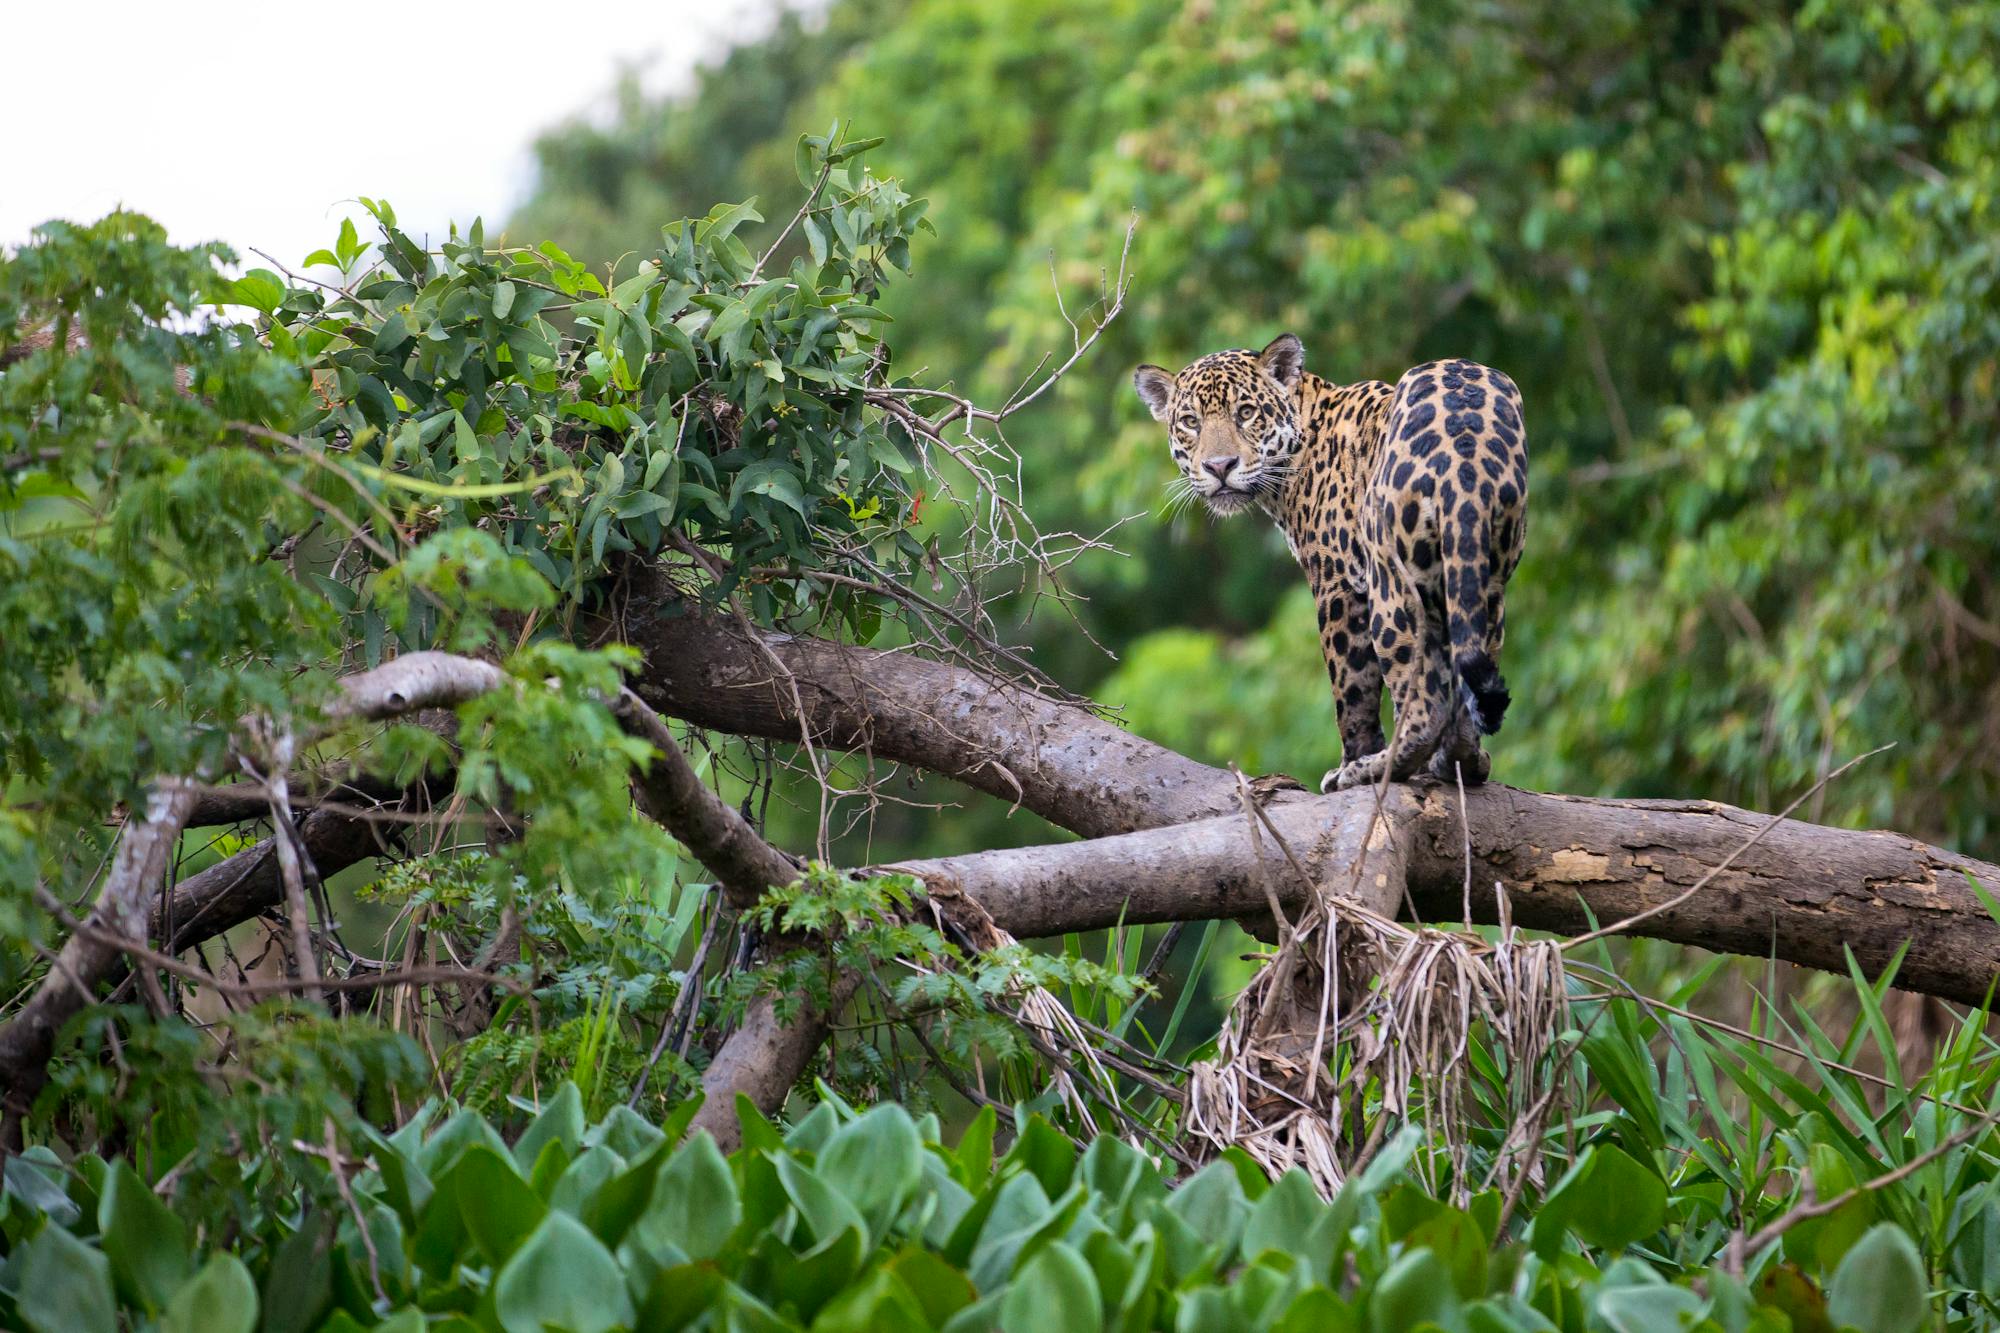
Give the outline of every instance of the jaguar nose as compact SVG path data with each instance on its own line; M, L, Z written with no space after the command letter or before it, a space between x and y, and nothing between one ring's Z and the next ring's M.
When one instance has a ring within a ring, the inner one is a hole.
M1226 484L1229 474L1237 468L1240 460L1232 454L1205 459L1202 465L1205 470L1214 477L1218 484Z

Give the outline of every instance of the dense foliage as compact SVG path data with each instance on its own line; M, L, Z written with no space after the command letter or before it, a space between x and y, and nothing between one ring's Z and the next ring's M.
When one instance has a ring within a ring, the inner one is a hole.
M1527 400L1533 513L1528 558L1511 591L1506 670L1518 700L1495 751L1502 776L1538 789L1716 797L1768 808L1848 756L1893 740L1899 750L1838 783L1820 811L1993 852L2000 605L1994 585L1994 389L2000 333L1993 253L2000 7L1942 3L1522 4L1131 0L1083 7L1029 0L913 0L898 6L834 4L818 37L794 28L735 52L686 100L629 101L610 129L573 130L544 140L545 189L519 222L610 256L646 231L645 199L679 206L771 188L785 141L728 112L728 88L778 77L808 123L845 115L930 194L942 237L917 251L924 280L888 297L905 363L981 368L967 388L1001 396L1068 335L1055 301L1093 288L1137 209L1133 297L1088 376L1070 379L1021 440L1035 512L1075 527L1160 507L1171 463L1122 372L1297 331L1315 371L1339 380L1386 377L1430 355L1465 354L1508 369ZM1120 529L1130 559L1079 562L1087 625L1125 657L1117 668L1044 616L1043 659L1067 685L1121 708L1139 731L1204 758L1314 778L1333 763L1333 731L1305 593L1277 536L1250 519L1212 525L1193 517Z
M419 647L478 652L504 664L507 682L443 727L346 728L300 757L297 787L344 796L432 782L437 808L384 826L379 856L329 885L310 946L348 1000L282 994L292 940L253 921L167 971L133 968L65 1029L0 1196L0 1324L50 1328L1066 1327L1268 1327L1970 1329L2000 1321L2000 1143L1987 1117L2000 1067L1978 1014L1954 1027L1925 1071L1899 1060L1880 978L1826 978L1839 1009L1737 997L1738 1029L1703 1016L1715 967L1661 969L1662 950L1569 963L1573 1018L1533 1069L1475 1021L1452 1089L1359 1083L1362 1171L1330 1204L1233 1156L1201 1168L1178 1143L1176 1084L1213 1040L1212 992L1244 973L1228 927L1147 932L969 951L906 912L910 882L832 868L1038 836L994 803L943 811L864 765L678 733L704 775L781 845L823 858L738 921L686 851L631 809L628 780L656 756L613 719L632 583L661 571L686 608L1053 678L1188 754L1313 777L1335 757L1309 605L1278 539L1255 524L1128 523L1109 552L1080 537L1151 507L1170 466L1125 371L1295 329L1321 374L1354 379L1453 351L1505 366L1527 392L1537 499L1506 666L1520 700L1496 754L1501 776L1531 786L1772 801L1858 748L1901 742L1814 808L1992 852L2000 646L1992 392L2000 350L1993 233L2000 15L1991 5L1304 4L1265 0L843 0L731 53L688 99L623 98L616 121L547 136L542 193L496 242L477 221L427 248L381 202L296 270L238 269L220 248L176 249L141 215L50 225L0 263L0 1018L52 978L49 950L103 881L118 812L173 774L264 792L275 730L307 727L338 676ZM693 1078L749 1003L822 998L835 974L866 982L820 1066L822 1103L780 1128L749 1114L741 1152L682 1137ZM175 874L194 874L264 835L258 819L182 840ZM373 987L394 969L472 960L496 976ZM1020 417L971 408L1013 402L1076 349L1081 359ZM1522 1081L1566 1095L1522 1140ZM825 930L819 944L750 964L757 938Z
M744 1147L725 1158L705 1134L680 1140L692 1103L656 1125L621 1106L592 1124L575 1083L560 1084L511 1143L477 1114L426 1104L392 1133L366 1133L367 1163L318 1162L320 1207L274 1195L227 1235L177 1217L126 1164L89 1155L66 1165L40 1149L9 1171L0 1226L11 1252L0 1274L0 1314L36 1333L97 1333L117 1327L118 1310L167 1330L560 1329L927 1330L1312 1330L1695 1329L1770 1332L1845 1327L1903 1333L1928 1325L1926 1294L1942 1288L1956 1329L1989 1316L2000 1245L1991 1131L1929 1158L1913 1176L1786 1232L1783 1261L1732 1273L1724 1244L1739 1200L1758 1222L1783 1214L1809 1182L1830 1202L1884 1156L1917 1163L1965 1127L1953 1112L1920 1118L1912 1135L1843 1129L1831 1103L1866 1094L1837 1073L1796 1107L1776 1085L1750 1120L1686 1157L1659 1151L1718 1069L1750 1081L1764 1065L1748 1043L1727 1052L1698 1038L1661 1086L1625 1004L1590 1054L1620 1090L1621 1110L1579 1129L1588 1140L1531 1216L1492 1187L1441 1203L1424 1182L1452 1169L1410 1125L1329 1203L1296 1171L1274 1182L1233 1153L1176 1183L1127 1142L1107 1134L1081 1150L1039 1116L1002 1126L988 1107L947 1148L935 1116L914 1117L894 1102L861 1111L830 1095L782 1131L743 1103ZM1788 1188L1735 1194L1762 1157L1754 1138L1765 1132ZM1984 1096L1993 1077L1964 1061L1926 1093Z

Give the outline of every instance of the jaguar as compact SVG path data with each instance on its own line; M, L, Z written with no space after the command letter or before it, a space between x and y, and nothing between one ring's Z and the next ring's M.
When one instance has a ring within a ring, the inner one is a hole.
M1477 784L1491 773L1482 738L1499 730L1511 696L1497 664L1504 633L1504 593L1526 540L1528 468L1520 394L1510 376L1464 358L1430 361L1406 371L1393 386L1377 379L1341 385L1306 371L1302 340L1285 332L1260 351L1229 349L1203 356L1175 374L1150 363L1135 370L1134 386L1151 415L1165 426L1183 484L1220 516L1257 508L1279 525L1313 593L1342 746L1341 763L1321 780L1322 792L1418 775ZM1384 739L1381 702L1385 681L1395 715L1392 736Z

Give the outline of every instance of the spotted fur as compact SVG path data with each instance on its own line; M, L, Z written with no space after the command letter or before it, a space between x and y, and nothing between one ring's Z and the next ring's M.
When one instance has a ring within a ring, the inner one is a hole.
M1302 344L1287 333L1260 352L1233 349L1205 356L1175 375L1155 366L1140 366L1134 384L1156 419L1168 424L1171 452L1189 488L1219 514L1257 506L1280 525L1314 592L1342 742L1342 764L1322 781L1323 791L1418 773L1482 782L1491 767L1480 737L1498 730L1510 698L1496 663L1504 632L1504 588L1518 564L1526 531L1527 460L1519 391L1506 374L1465 360L1433 361L1407 371L1394 387L1376 380L1341 386L1304 371ZM1393 755L1382 733L1380 700L1385 677L1397 718Z

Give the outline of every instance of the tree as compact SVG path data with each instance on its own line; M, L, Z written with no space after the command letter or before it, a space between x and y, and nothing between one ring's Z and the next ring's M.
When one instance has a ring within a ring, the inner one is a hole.
M861 166L866 146L835 135L798 143L799 205L755 251L739 234L761 217L746 203L666 227L657 252L603 279L553 246L488 248L479 225L426 252L375 202L381 238L366 246L352 228L310 261L332 274L217 273L218 250L174 251L143 217L51 225L0 270L7 517L6 631L10 965L21 994L0 1026L9 1143L129 1144L162 1167L273 1144L256 1171L275 1183L320 1153L319 1186L353 1205L342 1152L367 1154L430 1069L451 1071L461 1099L496 1108L547 1062L575 1083L580 1116L628 1099L665 1117L698 1084L692 1124L724 1142L780 1107L811 1067L856 1094L931 1073L972 1103L1040 1098L1075 1133L1109 1124L1186 1164L1224 1150L1332 1193L1379 1154L1392 1119L1418 1105L1443 1121L1424 1168L1445 1197L1471 1202L1476 1151L1511 1196L1531 1187L1579 1053L1562 947L1522 941L1519 927L1597 938L1593 923L1867 975L1977 1003L2000 959L1999 869L1893 835L1850 833L1716 806L1403 787L1315 798L1201 764L1128 733L1050 681L997 630L995 589L1026 586L1061 600L1068 563L1102 539L1043 530L1023 503L1007 426L1085 364L1129 294L1121 267L1045 376L997 408L893 371L874 298L925 223L926 204ZM1277 946L1187 1082L1125 1038L1154 970L1026 950L1016 941L1193 921L1262 917ZM907 764L1030 810L1083 840L838 869L827 861L840 801L893 799L869 764ZM815 847L784 848L699 774L701 732L792 743L821 796ZM328 887L343 869L375 864L363 898L399 908L381 942L352 948ZM273 978L206 962L205 946L264 916L283 965ZM270 835L178 877L186 829L268 821ZM213 996L229 1011L192 1042L187 1007ZM1499 922L1493 938L1421 928L1435 919ZM879 1035L821 1051L846 1013ZM1467 1062L1465 1014L1478 1012L1484 1075ZM207 1185L209 1210L249 1206L219 1181ZM400 1032L456 1043L429 1061ZM796 232L805 247L780 277L770 267ZM640 1049L626 1003L658 1025ZM1759 1249L1796 1223L1770 1217ZM269 1095L231 1099L237 1077Z
M1968 1326L1989 1308L1994 1061L1976 1009L1924 1073L1899 1065L1880 994L1890 983L1980 1006L2000 968L1999 868L1918 838L1985 853L1986 752L1963 742L1988 684L1982 388L1990 370L1984 10L1585 16L1393 7L1272 12L1250 5L966 6L848 7L731 59L761 105L924 118L929 131L876 146L870 124L773 144L769 121L634 103L606 143L546 149L622 250L657 160L686 192L756 173L765 203L719 204L605 268L470 228L427 251L383 203L297 271L222 272L136 215L50 226L0 266L0 738L8 782L0 804L0 1101L9 1142L0 1317L53 1326L20 1276L58 1273L150 1319L195 1282L301 1292L321 1254L334 1274L300 1319L387 1317L399 1301L511 1322L631 1322L703 1246L702 1301L760 1300L780 1326L976 1286L988 1325L1153 1262L1119 1319L1456 1318L1460 1298L1519 1323L1634 1300L1745 1327L1753 1304L1869 1322L1867 1291L1927 1291ZM1158 448L1121 389L1126 367L1309 318L1334 373L1364 373L1447 346L1525 369L1544 487L1509 667L1525 700L1499 776L1628 798L1416 786L1312 798L1267 770L1324 766L1323 683L1267 538L1118 524ZM1840 973L1853 1031L1802 1008L1721 1027L1673 993L1639 994L1601 947L1605 934L1649 935ZM1203 1015L1197 980L1237 919L1268 937L1227 1014ZM1352 1264L1261 1262L1243 1214L1256 1199L1259 1236L1368 1233ZM724 1239L673 1201L689 1180L746 1208ZM891 1104L989 1112L957 1150ZM1906 741L1836 779L1845 718ZM1691 791L1773 807L1764 783L1810 801L1811 824L1684 797ZM942 186L934 205L866 164L888 152ZM864 1143L923 1183L830 1165ZM812 1256L832 1274L803 1295L772 1275ZM204 1232L192 1247L146 1205L157 1191ZM627 152L636 125L666 126L664 157ZM1917 837L1830 828L1892 813ZM1108 675L1092 637L1132 650Z

